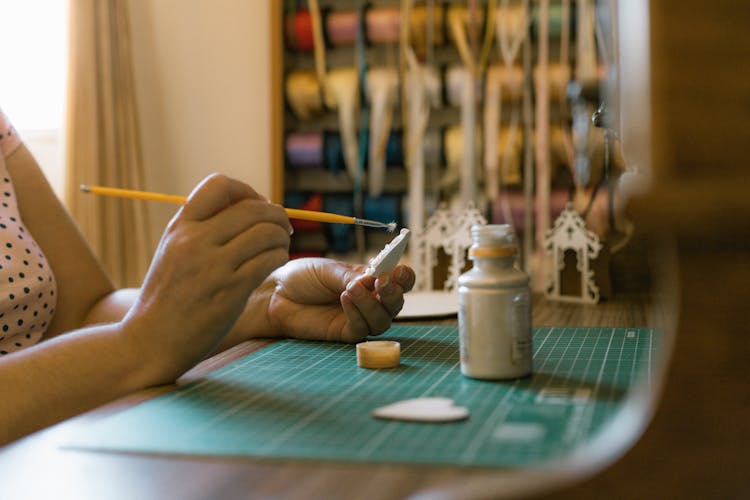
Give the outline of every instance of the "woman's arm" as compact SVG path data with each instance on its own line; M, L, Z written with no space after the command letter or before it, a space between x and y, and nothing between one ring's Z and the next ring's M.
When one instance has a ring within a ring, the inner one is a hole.
M255 288L288 258L290 223L281 207L270 205L248 186L219 175L210 176L194 190L167 227L140 291L127 290L117 292L27 151L22 147L6 159L14 182L24 223L44 252L58 280L58 303L48 339L33 347L5 356L0 362L0 443L9 441L123 395L148 386L172 382L201 359L226 336ZM88 322L107 323L81 329Z
M88 323L105 320L116 321L122 318L132 304L133 294L119 294L111 296L115 291L114 286L66 210L56 196L34 158L23 144L5 160L14 186L21 216L27 229L44 252L55 275L58 286L57 308L54 317L44 337L51 338L64 332L79 328ZM94 309L96 318L86 319Z

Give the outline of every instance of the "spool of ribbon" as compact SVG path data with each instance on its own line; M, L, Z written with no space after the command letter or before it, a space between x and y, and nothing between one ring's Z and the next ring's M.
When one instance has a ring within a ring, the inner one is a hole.
M377 197L365 197L363 210L365 218L372 220L383 221L393 221L399 223L400 219L400 196L388 193Z
M356 120L359 109L359 100L360 96L359 85L359 78L356 68L338 68L330 71L325 77L324 96L325 103L327 107L338 110L339 125L344 149L344 158L346 167L351 177L355 178L358 161L358 145Z
M309 52L313 50L314 46L314 41L311 14L307 9L301 9L290 13L285 16L285 39L288 48L295 51Z
M343 148L340 133L332 131L327 131L323 133L323 140L322 163L326 169L332 172L338 172L346 168L343 153ZM385 152L385 160L387 166L404 166L403 147L403 135L401 131L391 131L388 140ZM369 140L367 135L364 141L359 143L359 148L364 149L365 154L369 154ZM440 140L438 136L436 140L437 146L437 154L440 155Z
M324 140L323 133L317 132L312 132L308 133L292 133L287 136L285 146L287 162L287 166L292 169L301 168L319 167L323 165L323 148Z
M357 11L351 10L335 10L328 13L326 17L326 36L331 45L336 46L350 45L355 43L356 35L358 28L358 15Z
M493 202L491 208L491 219L493 224L512 224L518 232L527 229L525 223L525 202L523 193L519 191L509 191L504 194L502 202L498 199ZM550 197L550 208L553 218L557 218L569 200L569 194L567 190L556 190L551 192Z
M440 131L436 130L429 130L425 133L423 141L424 163L426 167L440 167L445 163L444 159L442 135Z
M371 44L394 43L399 41L401 14L399 7L381 7L368 9L365 17L367 40Z
M567 99L567 86L571 79L571 71L569 66L556 63L549 63L547 70L547 87L549 94L550 101L555 102L565 102ZM542 84L539 81L539 67L535 67L533 74L535 84Z
M485 80L485 94L491 90L498 92L498 97L504 102L519 100L522 95L523 85L523 70L519 65L514 65L510 70L500 65L489 66Z
M355 238L354 225L346 224L326 224L324 227L330 250L336 253L344 253L349 252L355 248ZM326 194L323 198L323 211L331 213L344 214L349 214L354 213L353 201L351 195L341 194Z
M323 135L323 163L326 169L335 173L340 171L346 168L344 158L343 147L340 135L338 132L330 131L325 131ZM360 147L364 147L364 145L360 145Z
M388 140L385 153L386 163L387 166L404 166L403 143L403 135L401 131L391 131Z
M467 71L464 67L457 65L453 65L446 68L444 77L445 79L444 86L445 84L444 93L446 102L451 106L456 107L460 107L462 104L463 94L467 79Z
M501 165L500 176L502 183L507 186L517 185L521 183L522 179L521 170L521 164L523 144L523 135L521 130L517 127L503 127L498 133L496 141L499 147L497 151L499 164Z
M323 103L321 97L320 87L315 72L307 70L296 70L287 75L285 83L285 92L288 104L293 114L298 118L303 120L307 120L323 111Z
M441 186L448 188L452 188L461 183L461 171L464 162L466 138L460 125L454 125L445 129L443 133L443 148L445 159L445 170L443 178L441 180ZM479 136L475 134L474 139L474 156L478 155L481 148L481 142Z
M389 67L376 67L369 70L366 77L366 92L370 107L368 181L368 192L371 197L378 197L382 192L385 180L386 152L387 143L389 138L393 114L393 109L398 97L398 74L395 68Z

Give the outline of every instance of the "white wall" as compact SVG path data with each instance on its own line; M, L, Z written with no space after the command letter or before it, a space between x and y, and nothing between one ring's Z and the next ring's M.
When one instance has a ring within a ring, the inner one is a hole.
M207 174L216 171L244 180L266 195L271 196L271 155L270 22L270 0L129 0L135 64L135 74L148 190L185 195ZM152 234L156 243L166 223L176 209L170 206L151 204Z

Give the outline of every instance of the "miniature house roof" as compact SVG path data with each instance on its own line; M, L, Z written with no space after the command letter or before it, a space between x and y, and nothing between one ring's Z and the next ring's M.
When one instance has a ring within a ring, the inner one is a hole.
M546 252L550 252L555 248L562 250L571 249L586 252L588 258L596 258L602 246L597 235L593 232L587 229L584 221L573 207L571 203L567 203L565 208L555 222L553 227L545 233L544 241Z

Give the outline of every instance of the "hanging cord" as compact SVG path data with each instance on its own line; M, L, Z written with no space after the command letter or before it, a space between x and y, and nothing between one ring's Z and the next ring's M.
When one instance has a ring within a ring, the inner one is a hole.
M612 172L612 150L614 146L614 140L616 133L614 126L614 120L609 112L603 116L604 136L604 170L607 176L608 198L608 218L609 226L612 231L616 231L614 208L614 185L611 178ZM594 14L595 32L596 40L599 50L601 58L607 71L614 67L613 54L615 45L614 34L614 26L610 23L609 32L613 34L609 39L605 38L602 18Z
M322 17L318 0L308 0L308 4L310 12L314 42L314 53L315 69L321 90L325 86L326 66L325 38L323 34Z
M567 119L571 112L567 97L567 91L563 90L563 95L557 96L559 105L558 122L561 132L563 153L568 167L576 185L576 191L581 191L588 181L588 176L584 176L584 179L577 179L575 164L576 165L574 140ZM570 0L561 0L560 11L560 18L561 26L559 64L560 66L561 76L568 75L568 85L570 82L570 39L571 35L570 30L570 13L571 9Z
M470 27L474 28L472 19L476 14L476 8L467 10L465 7L455 7L450 7L447 14L447 21L455 42L461 59L465 66L476 77L480 76L486 68L489 57L494 32L492 29L485 29L485 38L483 42L483 50L478 60L476 60L467 37L467 32L465 28L465 22L468 18ZM490 48L484 50L488 45Z
M357 217L363 218L363 185L364 167L367 155L365 146L368 132L367 127L369 120L369 113L367 100L362 97L366 95L366 75L367 71L365 51L365 36L364 32L365 20L365 5L363 1L359 0L358 5L358 22L356 34L355 66L358 70L361 93L361 108L358 159L354 176L353 199L354 209ZM364 262L365 243L363 227L355 227L355 234L359 259Z
M493 1L491 5L492 17L496 20L493 27L496 31L497 46L502 60L507 82L514 82L513 67L523 43L527 36L530 17L523 4L511 10L508 0L501 0L500 6L496 8ZM486 175L487 191L491 199L499 198L504 220L512 224L512 213L502 175L497 175L497 150L488 143L484 146L490 157L486 157ZM515 147L521 110L515 106L511 113L509 126L503 151L503 159L500 171L506 176L510 168L510 162L512 157L511 150ZM485 123L485 127L496 137L485 134L485 141L497 141L498 138L494 132L497 124L494 120L502 121L502 92L503 80L499 79L496 97L497 103L496 118L493 113L486 114L486 119L493 120L493 123ZM499 186L496 193L495 185Z
M479 59L478 70L481 74L485 71L489 62L490 52L492 48L493 28L495 24L496 8L496 0L488 0L485 18L485 34Z

